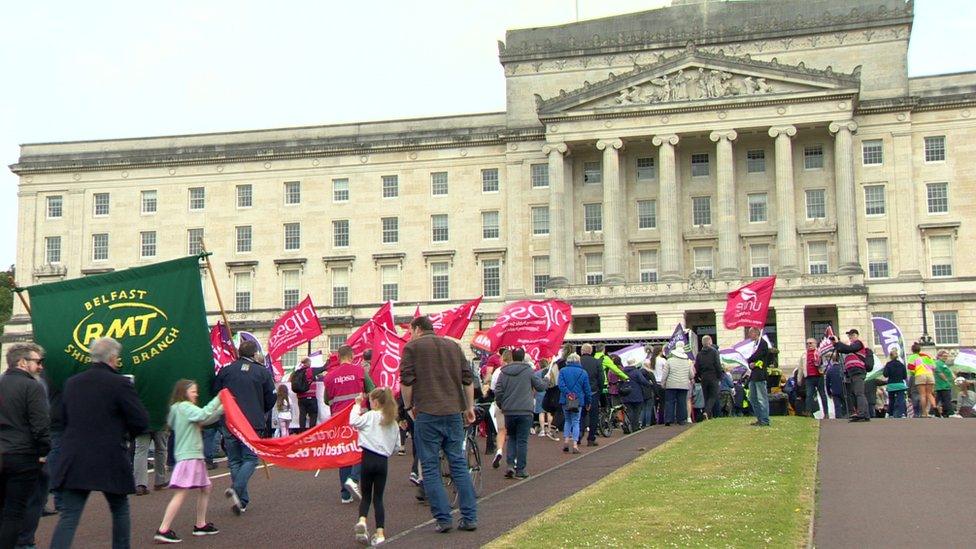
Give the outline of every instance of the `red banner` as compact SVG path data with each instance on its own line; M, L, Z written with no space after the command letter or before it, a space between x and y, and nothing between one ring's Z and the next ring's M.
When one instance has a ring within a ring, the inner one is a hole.
M450 337L456 339L462 339L467 328L482 300L482 296L453 308L441 312L428 315L433 325L436 334L442 336Z
M763 328L766 322L770 300L775 286L776 276L757 280L727 294L727 303L724 315L725 328L730 329L742 326Z
M237 357L236 349L234 347L233 342L229 335L229 331L223 323L218 321L216 325L211 329L210 338L214 362L215 372L234 361Z
M534 301L526 300L514 302L506 306L497 317L493 326L486 331L476 334L475 342L476 346L488 346L490 351L503 347L517 347L525 349L526 353L536 362L541 358L550 358L557 355L572 319L572 305L560 300L550 300Z
M285 437L264 439L259 438L239 407L234 397L226 388L219 393L223 405L226 424L228 429L260 458L268 462L289 469L304 470L330 469L355 465L361 461L361 451L358 445L358 432L349 425L349 415L353 406L349 406L325 422L302 433Z
M280 379L283 374L283 369L280 362L280 357L287 352L304 343L322 334L322 327L309 295L304 300L280 317L275 323L270 333L268 344L268 356L272 363L276 381Z
M400 364L403 347L407 341L392 331L374 324L376 327L373 333L371 366L370 376L376 386L389 387L395 396L400 394Z

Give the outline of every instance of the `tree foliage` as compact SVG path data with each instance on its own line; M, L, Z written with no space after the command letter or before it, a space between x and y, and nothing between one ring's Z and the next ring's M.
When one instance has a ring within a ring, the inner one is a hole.
M2 335L6 323L10 318L12 313L13 295L11 288L11 284L10 280L13 275L13 267L5 271L0 271L0 335Z

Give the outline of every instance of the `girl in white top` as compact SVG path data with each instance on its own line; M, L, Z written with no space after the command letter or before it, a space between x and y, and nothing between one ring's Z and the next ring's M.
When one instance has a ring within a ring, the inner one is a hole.
M355 527L355 538L361 543L375 546L385 542L384 522L386 517L383 500L388 468L388 457L395 452L399 443L399 428L397 422L397 406L390 389L386 387L378 387L369 393L369 402L371 410L361 414L363 395L358 395L352 408L349 421L350 425L359 431L359 445L362 451L362 456L360 486L362 495L359 510L359 519ZM374 506L376 531L370 540L367 527L367 516L371 501Z

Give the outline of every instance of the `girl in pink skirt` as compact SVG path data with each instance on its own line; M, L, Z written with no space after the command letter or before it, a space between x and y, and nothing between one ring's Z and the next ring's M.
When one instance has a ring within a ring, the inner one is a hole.
M183 540L171 529L171 525L189 491L193 489L199 489L193 536L215 535L220 531L212 524L206 521L206 514L211 487L203 455L202 427L218 420L222 414L223 410L219 397L215 397L203 408L197 407L198 389L195 380L181 379L175 384L167 423L174 432L174 455L177 463L172 471L169 488L176 490L165 511L163 519L153 539L158 543L178 543Z

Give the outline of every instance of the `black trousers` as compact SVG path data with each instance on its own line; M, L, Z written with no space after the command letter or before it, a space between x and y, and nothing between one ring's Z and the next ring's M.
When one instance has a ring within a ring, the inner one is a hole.
M359 507L359 516L367 517L371 503L375 511L375 528L384 528L385 512L383 498L387 478L388 466L388 458L363 447L362 452L361 473L360 484L362 496Z
M589 412L582 410L580 416L580 438L578 442L582 440L584 431L587 425L589 425L589 432L586 438L589 441L595 441L599 425L600 403L600 399L598 393L592 393Z
M718 417L716 412L719 395L719 380L704 380L701 382L705 405L704 409L710 418Z
M0 549L6 549L13 548L17 543L18 537L26 519L28 502L36 490L41 468L37 455L31 454L8 454L1 456L2 462L0 466Z
M317 424L318 406L317 398L299 398L299 427L303 430L313 427Z
M948 417L954 413L951 396L952 392L951 389L936 390L936 399L942 409L942 417Z

